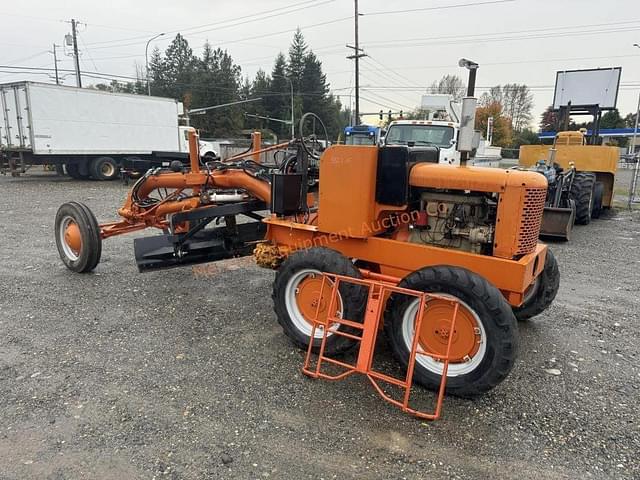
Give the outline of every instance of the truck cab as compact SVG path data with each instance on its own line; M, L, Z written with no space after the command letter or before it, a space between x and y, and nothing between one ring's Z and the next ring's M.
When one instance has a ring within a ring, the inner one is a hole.
M369 125L357 125L353 126L349 126L345 127L345 144L350 145L377 145L380 139L380 129L381 128Z
M460 129L461 103L455 101L451 95L423 95L421 104L421 108L425 113L425 118L421 120L398 120L390 123L383 143L385 145L404 145L410 147L436 146L439 150L439 164L460 165L460 153L457 149L458 136ZM474 146L468 161L469 166L498 167L501 159L501 148L491 145L492 131L492 123L487 132L487 140L483 140L479 131L475 131Z
M220 147L214 142L199 140L200 156L205 159L209 160L220 159ZM182 152L189 153L189 132L197 130L193 127L189 126L179 126L180 146L180 151Z
M460 153L456 149L456 140L458 131L457 124L445 121L425 120L399 120L391 122L387 130L384 142L385 145L405 145L409 147L414 147L435 146L439 148L439 163L456 165L460 163Z

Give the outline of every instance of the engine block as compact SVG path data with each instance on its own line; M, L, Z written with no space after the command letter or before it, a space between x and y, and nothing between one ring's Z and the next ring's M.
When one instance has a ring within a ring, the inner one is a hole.
M495 216L496 204L484 194L469 194L462 192L447 192L425 191L421 193L419 214L410 231L409 241L416 243L421 243L462 250L475 253L489 253L494 235L494 225L492 220Z

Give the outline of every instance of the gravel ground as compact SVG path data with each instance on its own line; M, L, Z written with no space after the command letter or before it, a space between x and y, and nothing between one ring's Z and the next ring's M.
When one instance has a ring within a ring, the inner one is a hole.
M59 260L53 237L53 220L58 205L71 199L87 203L102 222L112 218L127 189L119 183L80 182L34 171L19 179L0 177L0 245L0 479L75 479L344 478L517 479L640 478L639 353L640 214L621 210L586 227L576 227L571 243L552 243L562 274L561 289L553 306L536 320L520 325L521 351L511 376L492 392L476 400L446 398L442 420L424 424L384 403L362 379L331 382L309 380L299 372L304 356L287 341L273 317L270 293L273 272L255 267L250 258L224 262L195 271L189 268L139 274L133 261L133 235L106 240L102 260L94 274L78 275L67 271ZM417 399L428 403L433 396L419 389ZM381 358L389 354L381 341Z

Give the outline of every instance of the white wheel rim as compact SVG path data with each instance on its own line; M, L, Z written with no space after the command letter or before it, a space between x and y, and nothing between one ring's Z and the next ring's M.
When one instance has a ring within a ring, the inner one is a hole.
M461 306L465 307L473 317L479 329L479 348L472 358L465 362L457 363L449 363L447 377L455 377L467 374L471 372L477 368L483 360L486 353L486 333L483 325L477 313L464 302L455 296L447 294L437 293L437 295L457 300ZM415 332L415 321L417 316L419 304L419 299L414 299L406 309L403 315L402 322L402 337L408 352L410 352L413 339ZM416 363L435 374L442 375L444 366L443 362L437 360L427 355L416 355ZM418 343L418 352L423 351ZM428 300L424 306L428 309Z
M315 269L304 269L295 273L289 280L285 288L285 305L290 318L296 329L305 336L310 337L312 332L312 324L304 316L300 310L297 301L297 295L299 287L303 280L310 276L321 276L323 273ZM337 307L338 317L342 318L343 312L343 303L339 290L337 293ZM323 295L330 295L333 283L327 279L324 289ZM320 339L323 335L323 330L322 326L318 326L314 333L314 339ZM339 323L333 323L330 327L326 337L330 337L335 330L339 327Z
M64 253L66 257L73 261L77 261L79 257L71 248L67 243L65 238L65 234L66 230L71 223L78 223L70 216L64 216L61 222L59 230L58 235L59 242L62 247Z
M113 176L115 172L115 168L110 162L106 162L102 164L101 168L101 172L104 176L109 177Z

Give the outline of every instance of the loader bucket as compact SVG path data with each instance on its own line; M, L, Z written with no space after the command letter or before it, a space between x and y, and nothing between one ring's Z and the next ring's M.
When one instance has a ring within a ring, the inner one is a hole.
M545 207L543 215L540 233L540 237L551 237L569 240L571 231L575 220L575 209L570 208L550 207Z

